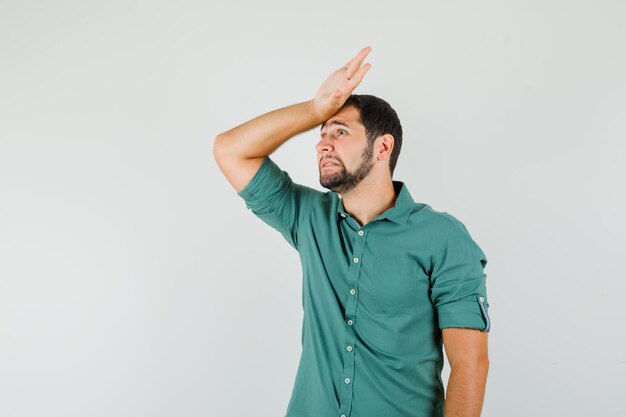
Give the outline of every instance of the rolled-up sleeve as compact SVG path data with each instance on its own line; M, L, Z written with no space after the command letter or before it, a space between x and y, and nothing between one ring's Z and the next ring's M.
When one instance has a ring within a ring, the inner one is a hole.
M472 328L488 332L491 326L488 310L489 305L487 300L485 267L487 263L487 259L484 253L478 245L472 238L463 223L457 222L447 236L434 258L431 276L431 300L438 313L439 328Z
M320 191L295 183L286 171L281 170L270 157L266 156L257 172L244 189L237 194L245 201L246 207L264 222L281 233L288 242L294 249L298 250L298 230L303 218L307 215L313 199L322 194Z

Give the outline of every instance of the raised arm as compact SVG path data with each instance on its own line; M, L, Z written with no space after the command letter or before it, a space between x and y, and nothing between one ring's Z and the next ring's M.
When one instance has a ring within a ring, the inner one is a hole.
M341 68L334 71L324 82L313 99L268 112L218 135L215 139L213 149L215 159L221 171L237 192L243 190L258 170L265 156L271 154L281 145L293 136L311 129L325 121L338 111L355 89L371 66L369 63L362 66L364 59L372 49L367 46Z

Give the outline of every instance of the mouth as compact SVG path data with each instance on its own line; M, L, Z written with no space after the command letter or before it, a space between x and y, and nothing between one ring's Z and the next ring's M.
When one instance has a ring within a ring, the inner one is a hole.
M333 161L328 160L324 160L320 165L321 169L328 168L335 166L339 166L339 164Z

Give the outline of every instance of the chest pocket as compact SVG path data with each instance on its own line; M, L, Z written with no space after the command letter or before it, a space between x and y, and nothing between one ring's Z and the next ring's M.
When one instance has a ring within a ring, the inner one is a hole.
M372 291L375 302L373 308L384 313L390 313L395 312L416 306L419 301L419 294L421 287L419 281L417 262L408 256L381 256L376 259L373 269L372 286Z

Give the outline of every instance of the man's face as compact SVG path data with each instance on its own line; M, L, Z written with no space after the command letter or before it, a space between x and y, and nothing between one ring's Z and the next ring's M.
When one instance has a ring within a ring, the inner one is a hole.
M370 172L373 166L373 145L368 147L364 126L360 123L358 110L351 106L340 110L322 125L321 138L316 146L320 177L320 183L323 187L338 193L346 193L358 185Z

